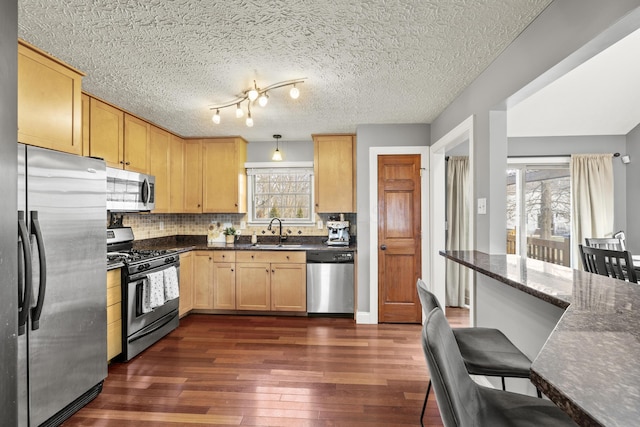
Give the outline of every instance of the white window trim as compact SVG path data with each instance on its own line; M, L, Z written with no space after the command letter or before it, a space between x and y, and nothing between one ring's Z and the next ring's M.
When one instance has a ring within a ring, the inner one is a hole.
M244 165L246 170L253 169L257 169L296 168L313 169L314 163L311 161L297 161L293 162L246 162ZM267 225L271 219L257 221L252 219L254 206L253 201L253 190L252 179L248 175L247 184L247 203L248 211L247 213L248 225L255 226L260 226ZM283 224L290 226L304 226L306 227L315 225L315 207L313 202L315 198L314 180L312 177L311 188L310 219L295 221L291 219L287 219L283 220Z

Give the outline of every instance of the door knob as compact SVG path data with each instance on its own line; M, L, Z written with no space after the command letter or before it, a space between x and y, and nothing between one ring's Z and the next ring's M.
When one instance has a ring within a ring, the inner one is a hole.
M384 251L385 250L387 249L387 246L384 244L383 243L380 247L380 249Z

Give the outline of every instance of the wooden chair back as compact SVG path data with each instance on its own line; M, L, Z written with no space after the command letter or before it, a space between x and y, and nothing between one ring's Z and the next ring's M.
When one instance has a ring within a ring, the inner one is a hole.
M634 267L631 254L627 251L622 251L597 248L579 245L583 266L585 271L635 283L637 283L637 274Z

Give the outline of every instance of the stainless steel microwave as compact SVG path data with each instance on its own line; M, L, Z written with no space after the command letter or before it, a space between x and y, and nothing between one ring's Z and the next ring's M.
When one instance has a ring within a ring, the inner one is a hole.
M125 170L107 167L107 210L114 212L133 212L150 211L155 208L155 177L153 176Z

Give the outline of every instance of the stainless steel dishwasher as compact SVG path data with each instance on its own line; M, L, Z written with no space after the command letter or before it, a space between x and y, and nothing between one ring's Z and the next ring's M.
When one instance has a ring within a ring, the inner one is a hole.
M326 251L307 251L307 314L312 315L343 315L352 317L354 312L354 253L349 251L324 250Z

